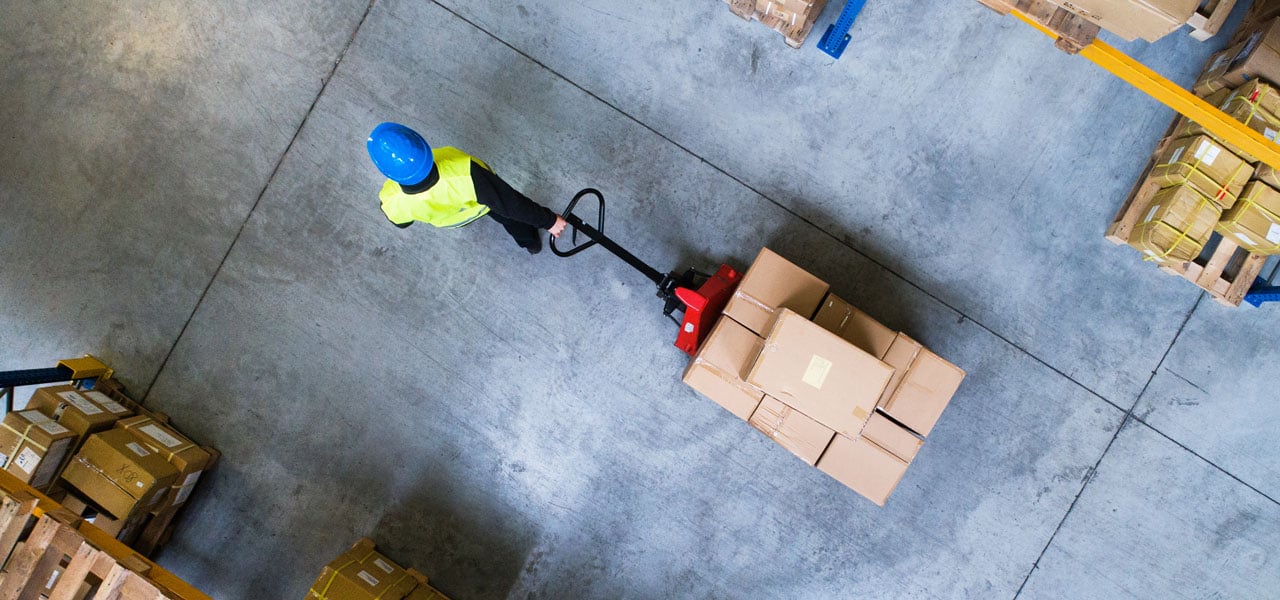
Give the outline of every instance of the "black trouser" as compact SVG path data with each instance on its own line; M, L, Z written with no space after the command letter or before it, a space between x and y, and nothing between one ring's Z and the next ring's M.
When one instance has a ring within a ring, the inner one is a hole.
M500 216L491 210L487 214L503 226L503 227L511 236L521 248L525 248L536 247L539 242L539 230L531 225Z

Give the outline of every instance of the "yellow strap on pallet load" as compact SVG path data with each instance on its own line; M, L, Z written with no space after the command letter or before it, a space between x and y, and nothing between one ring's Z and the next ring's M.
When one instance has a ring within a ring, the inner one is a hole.
M1180 229L1161 220L1151 222L1154 227L1166 227L1178 235L1174 243L1162 254L1151 253L1144 257L1144 261L1156 262L1164 260L1177 249L1185 241L1189 240L1189 230L1195 222L1195 217L1201 209L1212 201L1206 196L1193 190L1200 198L1190 216L1190 221L1185 228ZM1144 230L1143 241L1145 246L1150 244L1149 230ZM1196 255L1203 249L1204 245L1195 240L1191 240L1196 247Z
M1213 197L1214 200L1221 203L1224 198L1231 197L1234 201L1237 197L1227 191L1248 164L1242 161L1228 179L1228 183L1224 185L1214 180L1211 176L1200 169L1204 159L1201 157L1196 159L1194 163L1191 163L1179 160L1172 163L1167 163L1155 165L1156 169L1169 167L1180 164L1190 168L1192 174L1199 173L1213 183L1218 183L1220 187ZM1189 176L1184 176L1183 179L1179 184L1189 184Z
M13 448L12 453L16 453L21 447L24 442L30 442L30 444L38 448L43 452L47 452L48 448L34 441L28 434L33 427L37 427L38 423L30 423L23 431L19 431L6 423L0 422L0 426L10 431L19 436L19 439L15 447ZM6 460L6 464L1 466L7 466L8 462ZM9 456L9 460L15 457Z
M1274 212L1262 205L1256 202L1256 198L1263 189L1259 187L1254 187L1254 194L1245 196L1239 199L1240 206L1233 218L1229 220L1225 219L1219 222L1224 225L1233 226L1237 225L1250 206L1254 206L1263 213L1274 223L1280 223L1280 215ZM1253 253L1270 254L1280 250L1280 242L1268 247L1249 245L1254 246Z
M1251 155L1273 168L1280 169L1280 146L1227 115L1222 111L1138 62L1101 40L1096 39L1081 50L1079 54L1160 102L1201 125L1212 134ZM1053 39L1057 39L1059 34L1016 9L1010 13Z
M327 600L327 596L329 589L341 571L354 564L362 563L376 553L376 549L370 549L368 553L361 557L357 558L352 558L334 570L330 577L323 587L318 593L313 587L311 591L319 596L319 600ZM389 591L394 588L409 575L407 571L400 577L376 596L372 600L382 600L384 595Z

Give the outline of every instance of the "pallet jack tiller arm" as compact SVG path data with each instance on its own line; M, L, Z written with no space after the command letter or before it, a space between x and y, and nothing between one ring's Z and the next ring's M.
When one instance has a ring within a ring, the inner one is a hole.
M552 237L549 244L553 253L561 257L570 257L598 244L643 274L657 286L657 296L664 301L663 313L681 326L675 345L690 356L694 355L709 329L719 317L740 279L739 273L727 265L721 265L714 274L706 274L691 268L681 271L675 270L664 273L644 262L604 234L605 203L602 193L592 187L580 191L570 202L562 216L573 230L570 235L573 246L565 251L556 246L556 238ZM588 196L594 196L598 204L598 216L595 225L587 223L574 213L579 201ZM672 313L678 310L683 313L683 321L676 320ZM578 244L579 233L590 239L586 243Z

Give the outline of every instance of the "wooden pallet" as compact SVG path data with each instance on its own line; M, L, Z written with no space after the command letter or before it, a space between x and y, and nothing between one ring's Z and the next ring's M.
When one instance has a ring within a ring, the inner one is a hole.
M1267 256L1248 252L1215 231L1199 257L1190 262L1160 264L1159 268L1166 273L1182 277L1208 292L1218 302L1227 306L1239 306L1266 262ZM1160 187L1159 182L1147 179L1157 159L1172 141L1171 135L1184 119L1179 116L1171 125L1156 147L1144 170L1106 232L1105 239L1119 245L1127 245L1133 229L1142 217Z
M1052 31L1058 36L1054 46L1069 54L1076 54L1095 40L1101 30L1098 24L1045 0L977 0L978 2L1002 15L1006 15L1013 10L1018 10Z
M793 48L800 48L811 31L818 17L825 7L827 0L812 0L811 6L806 13L793 15L792 18L782 18L776 15L766 13L758 8L758 3L754 0L725 0L731 12L747 21L756 20L768 27L782 34L787 45Z
M1199 41L1205 41L1215 36L1220 30L1236 4L1237 0L1210 0L1187 20L1187 24L1192 28L1191 37Z
M0 598L7 600L36 600L43 597L52 600L211 600L207 596L120 543L6 472L0 472L0 562Z

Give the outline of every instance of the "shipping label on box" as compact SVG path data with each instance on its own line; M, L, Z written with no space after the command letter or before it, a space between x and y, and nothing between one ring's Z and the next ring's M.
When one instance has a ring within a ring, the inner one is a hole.
M747 380L772 396L839 433L856 435L872 412L893 372L893 368L868 353L792 311L785 310L780 314Z

